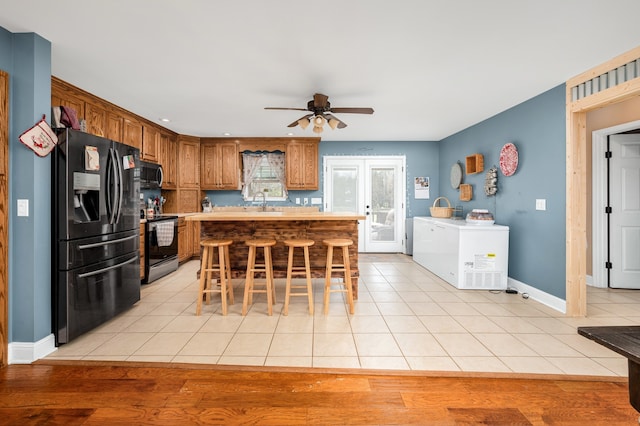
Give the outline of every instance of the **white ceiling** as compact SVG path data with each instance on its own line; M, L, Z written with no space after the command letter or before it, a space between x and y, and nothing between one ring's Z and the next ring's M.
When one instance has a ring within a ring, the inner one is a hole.
M52 74L154 122L166 117L172 121L163 125L181 134L200 136L222 136L225 131L235 136L287 136L287 125L305 114L300 111L266 111L265 106L304 107L316 91L327 95L333 107L374 107L374 115L338 114L348 128L323 131L322 140L377 140L392 141L439 140L543 92L592 67L640 45L640 0L395 0L325 0L317 3L292 0L123 0L96 1L76 0L0 0L0 26L12 32L35 32L52 42ZM293 128L295 136L316 136L310 129Z

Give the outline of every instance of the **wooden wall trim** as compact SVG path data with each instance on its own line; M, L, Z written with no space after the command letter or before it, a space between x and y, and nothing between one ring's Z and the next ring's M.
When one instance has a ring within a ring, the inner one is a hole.
M586 205L587 177L587 111L618 103L635 96L640 96L640 77L631 80L576 101L572 101L571 88L640 57L640 46L568 80L566 86L566 206L566 315L575 317L587 315L586 284L586 268L587 217L586 210L591 207Z
M8 270L9 266L8 259L8 243L9 189L8 182L9 178L8 145L9 113L9 74L0 70L0 367L5 367L8 363Z

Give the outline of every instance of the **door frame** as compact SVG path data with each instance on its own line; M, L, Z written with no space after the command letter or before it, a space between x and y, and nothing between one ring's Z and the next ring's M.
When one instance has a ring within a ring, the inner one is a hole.
M566 213L565 221L566 225L566 315L577 317L587 315L586 277L587 263L587 220L586 211L589 206L586 205L587 171L587 112L625 101L640 94L640 75L634 78L618 85L573 101L573 90L594 78L640 58L640 46L568 80L565 85L566 95Z
M372 156L360 155L349 156L327 155L323 157L323 164L322 166L324 179L323 183L325 204L325 210L329 203L329 199L328 188L334 188L329 182L331 176L328 169L328 164L332 159L337 161L344 160L363 161L366 167L366 160L386 160L401 161L399 181L400 187L398 190L398 203L400 206L396 214L398 237L401 241L401 252L406 253L406 239L402 237L405 235L406 209L407 196L406 187L406 156L402 155L376 155ZM358 225L358 231L361 236L358 240L358 251L364 252L365 247L365 243L368 238L365 234L366 230L365 223L369 218L364 221L360 221ZM359 201L363 203L362 210L355 213L365 214L364 202L367 195L363 193L363 199Z
M9 146L8 142L9 122L9 74L4 71L0 70L0 122L0 166L0 368L7 366L9 361L8 352L8 338L9 334L8 319L9 279L8 271L9 267L8 253L9 235L8 225L9 209Z
M599 288L608 288L606 269L602 267L607 260L607 218L603 207L606 203L607 192L606 159L602 154L606 149L607 137L611 135L628 131L640 128L640 120L635 121L597 130L592 132L592 242L593 246L592 251L592 286ZM595 266L602 265L598 268Z

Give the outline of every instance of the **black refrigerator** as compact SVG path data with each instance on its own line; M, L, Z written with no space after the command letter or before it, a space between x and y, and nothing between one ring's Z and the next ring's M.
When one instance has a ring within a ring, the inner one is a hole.
M130 146L78 131L68 129L60 133L58 145L52 153L52 302L52 322L57 346L66 343L105 322L127 309L140 300L139 215L140 174L138 149Z

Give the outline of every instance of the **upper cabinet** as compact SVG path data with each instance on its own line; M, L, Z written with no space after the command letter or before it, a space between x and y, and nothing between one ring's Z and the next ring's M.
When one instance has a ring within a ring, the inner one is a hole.
M181 188L189 188L200 189L200 164L199 160L200 154L200 142L198 138L186 136L180 136L178 142L178 186Z
M107 137L108 131L108 113L106 107L93 103L85 102L85 112L84 116L86 121L87 127L86 131L88 133L103 137Z
M285 156L286 160L286 184L288 189L293 190L318 190L319 186L318 165L318 150L319 138L312 140L292 140L287 143Z
M158 163L160 155L159 154L159 145L160 133L156 127L147 125L143 125L143 132L142 145L141 156L142 160L150 162Z
M159 144L160 146L160 157L159 161L163 168L163 180L162 189L175 190L177 186L177 138L164 132L161 132Z
M123 138L122 142L126 144L134 147L138 149L142 152L143 134L143 125L134 118L130 117L124 117L123 126Z
M206 190L236 190L240 189L240 164L238 148L238 144L235 140L221 139L203 139L201 143L200 155L201 189Z

